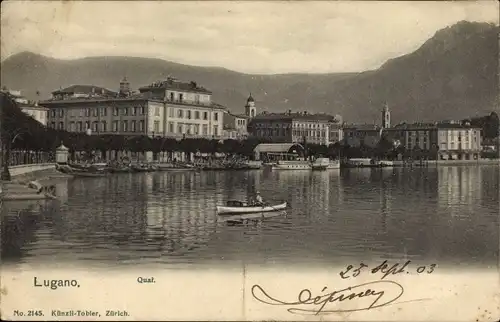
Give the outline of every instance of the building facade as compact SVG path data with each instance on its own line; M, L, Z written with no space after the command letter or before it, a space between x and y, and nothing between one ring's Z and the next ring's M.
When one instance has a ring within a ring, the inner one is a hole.
M257 111L254 98L250 94L245 105L245 115L231 113L228 111L224 114L223 119L224 137L230 139L235 139L240 140L245 139L249 136L248 129L249 121L256 115Z
M235 139L239 140L244 139L248 137L248 132L247 128L250 117L245 115L238 115L228 112L223 114L223 123L224 137L228 139Z
M344 127L344 144L354 147L359 147L363 145L374 149L378 144L383 136L388 140L393 143L394 148L401 147L406 151L407 156L412 157L422 157L431 159L452 160L466 160L477 159L480 157L481 145L481 129L472 127L468 124L463 124L459 122L438 122L434 123L416 123L410 124L402 123L390 128L383 128L376 125L353 125Z
M450 123L442 123L436 125L437 129L437 144L439 148L438 153L440 159L457 160L462 160L479 159L482 148L482 141L481 128L470 127L470 124Z
M326 114L308 114L307 112L299 113L293 113L290 111L287 113L276 114L272 113L261 113L252 118L248 126L248 131L250 135L257 138L266 139L279 143L304 143L305 140L308 143L329 145L339 139L342 135L339 126L334 117ZM333 138L329 137L331 133L335 134Z
M89 130L94 133L107 134L142 135L182 138L223 138L223 118L228 109L211 101L211 92L193 82L185 83L170 77L165 81L160 81L140 88L138 93L132 93L128 82L125 77L120 83L120 90L115 92L97 86L87 85L76 85L53 92L52 99L39 103L49 109L49 127L75 132L81 132Z

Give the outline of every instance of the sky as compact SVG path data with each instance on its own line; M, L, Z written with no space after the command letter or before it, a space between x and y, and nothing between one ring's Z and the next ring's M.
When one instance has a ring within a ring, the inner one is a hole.
M128 56L158 58L190 65L224 67L232 70L251 74L356 72L377 68L387 60L414 51L438 30L462 20L499 23L499 6L497 0L446 2L400 2L266 1L166 1L162 2L128 1L11 1L1 3L1 60L25 50L61 59L72 59L93 56Z

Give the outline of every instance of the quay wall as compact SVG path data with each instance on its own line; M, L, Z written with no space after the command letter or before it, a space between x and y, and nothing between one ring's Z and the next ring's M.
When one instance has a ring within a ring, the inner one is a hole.
M11 175L11 177L18 177L20 176L38 172L50 170L55 169L55 163L43 163L39 164L33 164L21 165L11 166L9 167L9 171Z

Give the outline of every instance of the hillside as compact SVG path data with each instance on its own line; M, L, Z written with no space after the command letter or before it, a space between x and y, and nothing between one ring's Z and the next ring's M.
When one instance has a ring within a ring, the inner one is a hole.
M116 90L120 79L126 75L134 89L170 75L187 81L194 80L214 92L214 100L229 107L236 112L241 112L249 91L256 98L258 108L270 111L303 110L343 115L346 121L367 122L378 121L382 105L387 101L393 113L393 119L397 121L448 119L457 119L487 114L495 109L494 103L498 90L498 27L490 24L462 22L439 31L414 52L388 61L377 70L348 74L310 74L250 75L219 68L188 66L158 59L127 57L93 57L75 60L60 60L26 52L20 53L7 58L1 65L1 85L20 90L30 98L35 99L38 90L41 98L47 98L53 90L75 84L93 84Z

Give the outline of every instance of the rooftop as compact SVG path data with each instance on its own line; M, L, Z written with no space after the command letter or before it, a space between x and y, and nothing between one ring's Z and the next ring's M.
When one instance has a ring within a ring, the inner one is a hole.
M346 124L342 127L344 127L344 129L358 130L368 131L369 130L379 131L381 127L379 125L373 124Z
M107 97L103 96L83 97L77 97L69 99L50 99L39 102L40 105L61 104L69 104L86 103L109 102L115 102L120 101L118 102L129 101L159 101L154 99L149 98L141 94L137 94L124 97Z
M254 148L254 152L262 152L287 153L291 153L299 151L304 151L304 147L301 144L297 143L262 143L258 145Z
M310 114L306 112L300 113L301 112L290 113L292 112L284 113L268 113L264 112L264 113L259 114L252 119L254 120L261 121L272 120L276 120L291 121L295 120L316 121L328 121L333 122L335 119L335 117L327 114Z
M139 91L143 92L152 90L157 89L166 89L177 90L187 92L195 92L208 94L212 94L212 92L203 87L198 85L195 81L187 82L180 81L172 77L168 77L167 80L155 82L149 85L140 87Z
M61 89L52 92L53 95L66 94L95 94L107 96L114 96L114 97L118 96L118 93L102 87L94 85L71 85L71 86Z
M247 119L251 117L243 114L236 114L229 112L228 113L228 114L234 117Z

